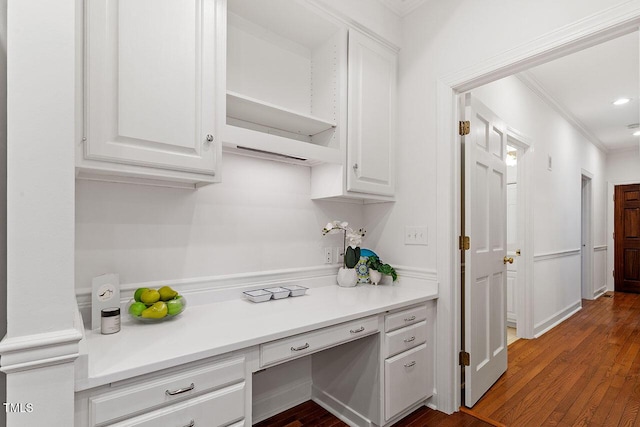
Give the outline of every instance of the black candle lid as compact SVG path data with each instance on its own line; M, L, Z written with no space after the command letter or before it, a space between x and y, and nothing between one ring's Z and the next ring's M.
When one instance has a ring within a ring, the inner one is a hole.
M101 316L104 317L108 317L119 316L120 314L120 308L116 307L112 307L114 308L110 308L102 309L101 312Z

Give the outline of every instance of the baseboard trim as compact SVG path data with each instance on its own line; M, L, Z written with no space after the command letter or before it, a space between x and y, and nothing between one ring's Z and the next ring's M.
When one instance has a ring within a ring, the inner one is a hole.
M370 420L359 413L346 406L329 394L313 386L312 389L312 400L325 409L344 422L351 426L362 427L375 427L376 425Z
M307 382L297 384L290 388L273 395L258 400L254 400L252 410L252 422L255 424L307 401L311 399L311 395L312 381L305 381Z
M594 291L593 298L594 299L596 299L603 295L607 290L606 287L606 285L604 285L598 289Z
M581 310L581 299L570 306L560 311L534 326L534 338L537 338L541 336L576 313Z

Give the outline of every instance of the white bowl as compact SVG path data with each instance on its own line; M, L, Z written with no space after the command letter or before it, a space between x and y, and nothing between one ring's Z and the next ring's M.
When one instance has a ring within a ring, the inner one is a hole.
M289 285L287 286L283 286L283 288L289 290L290 292L290 296L294 297L297 296L301 296L305 294L308 288L302 286L296 285Z
M269 292L272 293L274 299L280 299L288 297L290 294L290 290L283 287L274 287L272 288L265 288L264 290Z
M260 289L260 290L247 291L243 292L246 298L256 303L270 300L272 297L272 293L265 290Z

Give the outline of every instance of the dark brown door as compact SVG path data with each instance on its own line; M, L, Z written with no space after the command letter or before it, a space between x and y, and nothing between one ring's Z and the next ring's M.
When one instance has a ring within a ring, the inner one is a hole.
M616 291L640 293L640 184L615 186L614 236L615 240L614 256L615 286Z

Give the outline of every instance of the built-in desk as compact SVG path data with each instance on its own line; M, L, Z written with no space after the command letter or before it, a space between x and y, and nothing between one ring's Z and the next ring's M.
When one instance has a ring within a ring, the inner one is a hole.
M380 399L373 406L377 414L367 415L375 425L384 425L395 419L390 414L407 403L399 387L426 387L425 399L433 393L433 357L436 286L405 286L398 284L390 286L361 285L355 288L341 288L335 285L308 289L308 295L256 304L240 298L226 301L200 305L191 297L188 309L176 319L158 324L142 324L123 316L122 331L112 335L102 335L94 331L86 331L77 363L76 384L76 426L112 425L123 426L158 425L159 420L169 419L177 425L189 425L193 417L206 417L208 425L252 425L252 373L302 357L313 357L314 398L324 393L324 401L319 397L320 402L335 412L344 404L349 405L348 390L330 378L341 374L340 380L350 382L358 377L373 384ZM430 366L420 371L418 382L412 380L411 368L419 364ZM349 360L357 366L349 368L341 361ZM404 379L393 372L408 370Z

